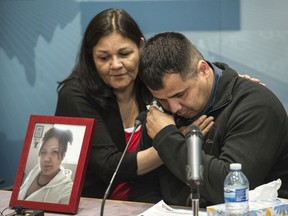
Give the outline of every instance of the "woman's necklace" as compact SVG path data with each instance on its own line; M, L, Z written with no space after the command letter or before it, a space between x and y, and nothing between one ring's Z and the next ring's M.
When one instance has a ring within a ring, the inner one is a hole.
M41 173L41 171L37 177L37 181L36 181L38 186L41 187L47 186L46 185L50 182L48 181L47 183L43 184L40 183L39 180Z

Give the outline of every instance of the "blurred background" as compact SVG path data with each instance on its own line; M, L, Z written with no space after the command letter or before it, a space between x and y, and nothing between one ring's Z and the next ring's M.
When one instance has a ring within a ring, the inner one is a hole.
M31 114L46 115L54 115L57 99L57 81L63 80L71 71L74 65L82 35L89 21L99 12L108 8L115 7L124 9L137 21L147 39L157 33L165 31L180 31L190 38L209 61L217 61L226 62L240 73L249 75L258 78L270 88L278 97L288 112L288 21L288 0L282 0L176 0L164 1L160 0L102 1L80 0L0 0L0 95L1 99L0 110L0 178L5 180L0 187L13 186L29 120Z

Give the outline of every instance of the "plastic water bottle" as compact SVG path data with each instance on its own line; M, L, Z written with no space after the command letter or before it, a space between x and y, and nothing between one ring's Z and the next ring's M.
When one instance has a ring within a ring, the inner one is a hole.
M228 175L226 177L224 183L224 189L225 211L225 216L229 216L248 215L249 209L249 182L247 178L241 170L243 166L239 163L233 163L231 164L230 165L230 171Z

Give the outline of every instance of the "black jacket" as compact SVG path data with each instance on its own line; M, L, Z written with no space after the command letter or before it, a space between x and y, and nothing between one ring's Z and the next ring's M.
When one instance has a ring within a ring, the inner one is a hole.
M89 160L83 188L82 196L97 198L103 198L106 189L109 183L126 145L124 130L116 98L110 103L116 103L109 109L103 109L98 105L92 102L90 97L87 96L78 80L74 79L69 81L63 86L59 92L57 105L55 115L60 116L69 116L90 118L94 118L96 121L96 128L93 136L91 152L88 158ZM139 177L137 174L137 167L136 154L140 149L140 145L136 152L126 152L126 153L119 170L116 176L115 181L110 191L112 192L117 183L129 181L133 184L134 190L137 195L131 195L130 200L148 202L156 202L160 200L160 196L158 191L158 187L154 185L155 181L155 172ZM139 99L137 100L141 110L146 109L144 102ZM153 184L149 184L150 180Z
M229 170L229 164L235 162L242 164L242 168L250 183L250 189L254 189L257 186L281 178L282 182L282 187L279 192L279 196L288 198L288 120L286 111L275 95L266 87L261 85L239 77L237 73L226 65L218 63L217 66L224 70L218 88L214 105L206 115L215 117L215 124L206 136L203 143L202 160L204 166L203 181L200 187L200 194L202 203L202 207L212 204L224 203L223 192L223 186L224 180ZM157 150L166 167L162 167L159 174L163 199L169 204L180 205L186 205L191 188L186 185L186 171L187 151L184 137L175 126L169 125L161 130L156 136L153 141L153 145Z

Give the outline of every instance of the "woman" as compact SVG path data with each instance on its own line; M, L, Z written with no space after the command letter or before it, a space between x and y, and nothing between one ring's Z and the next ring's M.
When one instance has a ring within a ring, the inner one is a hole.
M45 133L43 139L43 143L39 151L38 158L39 156L39 163L32 169L22 185L20 189L19 195L18 199L25 200L43 202L47 202L64 204L68 204L70 197L73 184L71 178L72 170L65 169L61 164L65 156L67 149L68 142L72 143L73 138L70 130L61 130L53 127Z
M145 41L143 34L134 20L124 11L120 9L108 9L95 16L90 22L84 34L77 62L70 76L59 84L58 102L55 115L62 116L88 117L96 119L96 127L93 139L82 196L102 198L126 145L127 140L130 136L136 118L140 112L146 109L145 105L152 97L138 77L138 63L141 49ZM124 158L111 189L110 199L133 200L129 193L132 182L137 182L139 176L147 177L148 184L142 188L137 197L138 201L155 202L161 199L157 191L158 187L148 182L156 182L152 173L145 175L160 166L162 162L153 147L143 150L137 150L141 132L141 127L133 137L132 142ZM145 194L145 198L141 198L141 194Z

